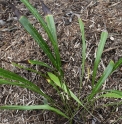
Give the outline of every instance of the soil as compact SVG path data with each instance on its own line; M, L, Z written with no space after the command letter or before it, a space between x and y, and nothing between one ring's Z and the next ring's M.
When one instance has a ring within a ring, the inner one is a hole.
M81 94L81 98L84 98L90 92L91 88L91 77L95 56L95 52L97 48L99 41L101 32L106 29L109 34L102 56L98 71L98 78L100 77L105 68L112 59L115 62L122 57L122 1L120 0L79 0L44 0L44 2L51 10L54 16L56 26L60 52L62 63L63 71L64 69L65 81L70 88L76 95L79 88L79 79L81 60L81 47L82 49L81 35L79 27L77 17L73 14L79 14L83 21L85 26L85 31L87 47L86 68L85 75L83 81L83 86ZM47 82L44 78L38 75L22 69L19 69L11 64L11 62L17 62L30 59L35 60L43 61L50 64L49 60L47 58L37 44L27 32L23 28L19 23L16 17L13 13L11 9L5 1L0 0L0 67L1 67L16 73L24 77L38 85L46 94L50 94L58 102L58 98L53 89ZM93 117L87 113L84 118L83 113L81 110L78 111L74 120L73 124L111 124L116 121L118 121L114 124L122 124L122 105L116 106L112 106L104 107L103 105L107 103L117 102L121 102L121 99L107 99L103 98L96 101L92 111ZM69 124L68 120L61 117L54 113L48 111L36 110L30 111L0 110L0 124ZM6 85L0 85L0 105L36 105L43 104L42 97L26 89L18 87ZM103 85L102 89L109 89L122 90L122 65L113 73ZM37 29L43 37L50 45L50 41L48 40L47 36L37 21L25 6L18 0L10 0L30 21ZM39 0L29 0L32 5L38 10L40 14L44 17L44 13L42 11L41 4ZM35 66L24 64L24 66L32 68L45 73L49 71L44 68L38 67L40 66ZM88 68L90 74L88 77ZM74 104L72 102L72 107Z

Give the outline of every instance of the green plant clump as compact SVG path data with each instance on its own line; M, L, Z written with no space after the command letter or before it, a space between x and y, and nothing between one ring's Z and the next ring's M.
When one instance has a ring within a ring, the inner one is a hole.
M63 106L56 103L56 101L46 94L36 85L32 82L14 73L9 71L2 68L0 68L0 84L13 85L18 86L29 89L30 90L36 93L41 95L47 102L42 105L21 106L15 105L4 106L0 106L0 109L24 110L29 110L40 109L52 111L68 119L68 120L71 124L73 120L78 111L82 111L79 113L88 113L92 116L94 116L91 110L91 108L96 100L102 97L111 98L122 98L122 92L117 90L111 90L113 89L101 91L101 88L104 83L109 76L122 64L122 58L120 59L115 63L111 60L108 65L98 80L96 80L96 76L102 53L108 36L108 33L105 29L101 34L100 41L98 47L94 64L91 83L91 93L86 96L86 98L82 99L81 99L78 94L77 96L70 90L65 82L62 68L60 55L58 45L56 30L53 16L50 11L45 4L41 1L43 12L44 10L45 16L45 22L44 20L40 15L36 9L27 1L29 0L21 0L21 1L30 11L39 22L47 34L49 38L53 48L53 52L51 51L49 46L35 28L29 21L26 17L22 15L19 11L13 4L9 3L9 4L18 18L19 21L24 28L32 37L38 44L39 46L44 52L53 65L51 66L46 63L38 61L32 60L28 60L27 63L35 65L43 66L49 69L51 71L44 74L33 69L27 68L18 64L14 63L12 63L14 66L28 70L34 73L36 73L44 77L47 81L57 92L57 93L61 98ZM79 15L77 15L82 38L82 51L81 55L82 57L81 70L81 74L79 84L80 88L79 89L79 94L81 94L82 86L82 82L85 71L86 46L85 40L84 25ZM72 99L75 106L72 111L71 107L74 106L69 104L68 104L71 99L72 102Z

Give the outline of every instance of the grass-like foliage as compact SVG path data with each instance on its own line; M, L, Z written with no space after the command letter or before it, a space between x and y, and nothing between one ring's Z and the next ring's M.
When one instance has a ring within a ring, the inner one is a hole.
M111 60L108 65L104 71L99 79L97 81L96 78L97 72L103 50L108 36L108 32L106 30L102 31L101 35L100 40L96 54L96 58L95 58L92 76L91 85L92 89L90 94L87 95L85 99L80 99L79 95L80 93L81 95L83 77L85 72L85 67L86 49L84 25L79 15L77 15L82 38L82 50L81 54L82 58L81 69L81 73L79 83L79 94L75 95L68 87L64 79L64 76L61 64L60 54L59 52L58 43L55 25L53 16L47 6L41 1L42 8L45 14L45 22L44 20L40 15L36 9L27 1L29 0L21 0L21 1L30 11L33 15L39 22L47 34L49 38L53 48L53 53L47 43L38 32L36 29L23 14L19 12L19 11L13 4L9 3L9 4L18 18L19 21L24 28L32 37L38 44L39 46L44 52L47 56L47 58L51 61L52 65L53 66L51 66L46 63L38 61L33 60L29 60L25 62L27 63L46 67L47 69L51 71L44 74L33 69L27 68L21 65L15 63L11 63L16 67L31 71L31 72L39 74L39 75L44 77L48 84L49 83L56 91L60 98L61 96L62 103L65 107L65 108L61 105L57 105L56 100L51 98L51 97L46 94L37 86L32 82L14 73L9 71L2 68L0 68L0 84L13 85L18 86L29 89L30 90L36 93L41 95L47 102L41 105L21 106L10 105L0 106L0 109L24 110L27 110L40 109L53 111L62 116L65 118L69 119L70 123L72 123L72 121L78 110L82 110L83 112L90 113L92 117L93 116L90 108L96 100L103 97L110 98L122 98L122 92L120 91L109 89L111 90L106 90L102 91L101 89L102 85L106 80L122 63L122 59L120 59L115 63ZM72 101L73 99L72 105L68 104L70 100ZM72 111L73 103L75 106ZM101 92L104 92L104 94L100 95ZM96 99L96 95L97 93L97 97Z

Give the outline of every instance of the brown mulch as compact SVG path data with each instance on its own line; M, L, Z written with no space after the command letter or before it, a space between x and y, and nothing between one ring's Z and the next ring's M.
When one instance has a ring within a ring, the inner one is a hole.
M85 78L83 80L83 87L81 97L84 98L88 94L91 89L91 84L90 79L92 78L88 76L87 68L90 70L90 76L91 76L95 54L100 38L100 34L102 30L107 29L109 36L107 40L99 67L98 78L99 78L105 68L108 64L111 59L115 62L122 57L122 0L107 0L103 2L100 0L97 2L94 0L44 0L45 4L50 8L54 16L56 25L60 52L62 60L62 64L64 71L65 76L65 80L72 91L77 94L78 87L79 82L79 78L81 59L81 35L78 23L77 18L74 14L79 14L83 21L85 25L85 31L87 47L86 68ZM52 94L52 97L56 97L52 89L43 78L37 75L25 70L19 69L10 64L9 62L16 61L21 61L29 59L43 61L49 63L49 61L42 51L31 37L22 27L18 22L16 17L8 6L5 1L0 0L0 19L0 67L10 70L26 78L35 83L48 94ZM16 111L0 110L0 124L64 124L68 124L69 122L54 113L47 111L36 110L32 111ZM111 102L117 102L122 100L104 99L99 99L95 104L93 113L97 120L95 120L89 116L91 115L86 114L85 120L83 123L82 112L79 112L78 115L73 123L76 124L111 124L121 116L122 116L122 106L116 107L112 106L108 107L102 107L103 104ZM32 92L22 88L13 86L6 85L0 85L0 105L36 105L43 104L42 97ZM120 67L106 82L103 86L103 89L113 89L122 90L122 67ZM19 0L11 0L21 12L29 18L29 19L42 35L47 42L49 42L47 36L37 21ZM39 0L29 0L38 10L43 17L44 15L41 8L41 4ZM41 68L37 66L33 66L25 65L25 66L33 68L44 73L46 72L45 68ZM121 124L121 118L116 124Z

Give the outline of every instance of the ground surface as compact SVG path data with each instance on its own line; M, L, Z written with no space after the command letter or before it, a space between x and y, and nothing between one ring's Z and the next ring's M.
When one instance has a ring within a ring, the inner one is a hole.
M70 88L76 93L78 88L79 78L79 69L81 61L81 36L78 24L77 17L72 15L74 13L80 15L85 25L86 42L87 42L86 74L84 79L82 92L81 96L82 98L91 91L90 84L91 86L90 78L88 78L87 71L88 67L92 71L95 53L97 47L99 42L100 36L101 31L105 29L109 32L109 36L107 40L99 68L98 78L111 59L116 62L120 58L122 57L122 0L108 0L104 2L100 0L96 3L95 1L89 0L44 0L45 4L50 8L54 15L55 21L57 28L57 33L59 41L59 46L62 60L62 64L65 74L65 79ZM55 97L51 88L43 78L29 72L17 68L11 65L9 62L14 61L20 61L30 59L40 60L45 62L49 62L47 58L30 36L26 33L17 20L17 19L5 2L0 3L0 67L10 70L32 81L42 88L45 92L52 95L52 97ZM0 111L0 124L64 124L68 124L69 122L62 118L51 112L38 110L38 111ZM2 85L0 88L0 104L3 105L9 104L14 105L24 105L41 104L42 100L40 96L29 91L18 87L8 86ZM93 115L98 119L95 123L88 113L85 120L83 123L83 118L80 118L78 123L78 117L74 123L82 124L111 124L121 116L122 116L122 106L116 107L106 107L108 108L101 107L102 104L114 101L115 102L119 100L107 99L101 99L95 103ZM106 82L102 89L115 89L122 90L122 67L120 67ZM39 24L31 14L19 0L13 0L14 5L26 15L42 35L49 42L45 34ZM37 0L29 0L38 10L42 16L44 16L41 7L41 3ZM40 71L45 72L45 68L41 68L37 66L31 66ZM121 118L116 124L121 124L122 122ZM79 114L83 114L80 111Z

